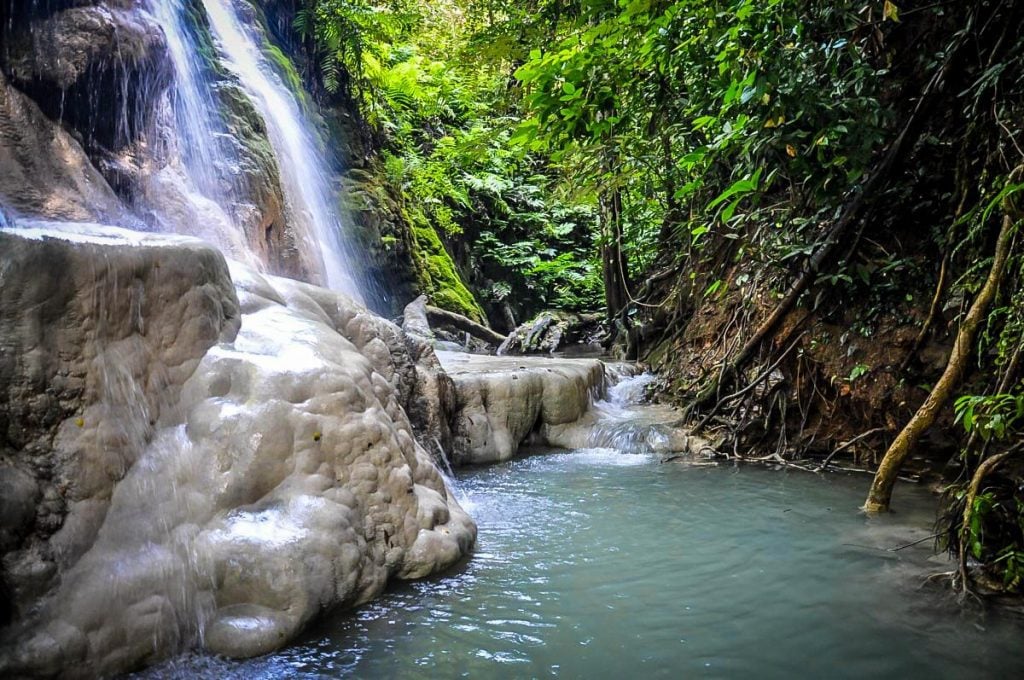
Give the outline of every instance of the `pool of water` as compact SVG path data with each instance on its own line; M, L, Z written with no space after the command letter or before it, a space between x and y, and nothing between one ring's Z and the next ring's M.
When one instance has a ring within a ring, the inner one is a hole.
M268 657L238 663L199 658L179 659L153 672L151 676L429 678L612 677L939 677L1024 676L1019 642L1024 625L999 613L962 612L940 591L920 588L925 574L949 568L932 554L932 540L894 552L886 550L930 536L935 500L927 492L910 486L897 488L897 514L870 520L857 511L870 480L868 476L815 475L750 467L661 464L656 457L597 449L533 455L491 467L461 472L458 482L481 532L473 558L446 575L399 586L359 610L327 616L292 647Z

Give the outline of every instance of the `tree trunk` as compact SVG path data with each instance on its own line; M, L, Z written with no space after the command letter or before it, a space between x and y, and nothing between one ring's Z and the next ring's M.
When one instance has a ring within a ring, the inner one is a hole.
M1010 251L1015 224L1011 216L1005 215L996 246L994 259L986 282L974 301L958 332L947 366L928 397L890 446L879 466L863 508L866 512L873 513L885 512L889 510L893 488L901 467L923 433L930 428L949 399L962 376L973 344L976 332L998 290Z
M626 307L629 301L627 267L622 247L621 218L622 207L620 190L616 187L602 197L602 271L605 290L606 312L609 321L613 321Z
M460 314L428 305L426 309L426 315L431 325L444 325L467 333L485 342L495 345L501 345L507 337Z

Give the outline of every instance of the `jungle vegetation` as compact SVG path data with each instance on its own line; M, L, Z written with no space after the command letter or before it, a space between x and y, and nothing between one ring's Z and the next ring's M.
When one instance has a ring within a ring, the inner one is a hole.
M506 329L544 308L601 312L619 348L664 370L666 396L687 407L688 418L737 456L824 469L841 453L877 472L864 508L873 512L889 510L897 475L922 448L947 487L938 535L961 564L953 581L965 591L977 584L1020 592L1024 586L1024 388L1024 251L1021 232L1024 180L1024 7L1012 0L521 0L304 0L293 27L315 49L316 77L326 91L347 93L380 140L385 176L438 234L493 324ZM945 449L932 444L936 430L953 442Z

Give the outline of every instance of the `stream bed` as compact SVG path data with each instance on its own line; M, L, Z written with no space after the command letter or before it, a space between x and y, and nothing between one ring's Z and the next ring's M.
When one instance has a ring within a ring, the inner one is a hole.
M857 510L871 478L865 475L816 475L751 466L708 466L661 462L654 456L590 449L539 453L494 466L460 471L458 485L479 527L478 547L470 560L446 575L394 587L379 599L359 609L326 617L289 648L265 658L236 662L189 656L148 671L147 677L319 678L560 677L574 678L681 677L1023 677L1024 660L1019 653L1023 624L1008 614L961 611L943 590L921 587L925 574L950 568L944 560L932 556L932 540L894 552L886 550L931 536L935 499L921 488L899 486L893 515L869 520Z

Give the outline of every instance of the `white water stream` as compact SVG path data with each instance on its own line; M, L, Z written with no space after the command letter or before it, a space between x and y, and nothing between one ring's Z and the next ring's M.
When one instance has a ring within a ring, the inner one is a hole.
M290 91L261 48L263 38L253 26L244 24L239 11L238 3L231 0L202 0L224 64L237 75L265 122L281 173L281 181L294 221L303 228L298 232L321 254L324 278L328 286L362 300L359 288L351 272L352 253L346 245L336 203L337 193L332 185L327 163L295 94Z

